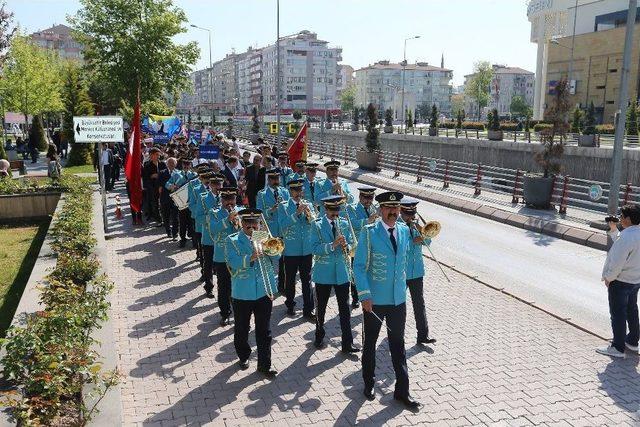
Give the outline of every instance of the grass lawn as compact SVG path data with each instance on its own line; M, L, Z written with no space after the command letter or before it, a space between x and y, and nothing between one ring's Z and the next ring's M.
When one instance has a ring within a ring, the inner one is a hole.
M82 173L93 173L95 172L92 165L84 165L80 166L76 166L64 167L63 169L63 173L71 174Z
M0 225L0 265L0 337L4 337L6 330L9 326L35 262L49 225L49 220L41 223L32 224Z

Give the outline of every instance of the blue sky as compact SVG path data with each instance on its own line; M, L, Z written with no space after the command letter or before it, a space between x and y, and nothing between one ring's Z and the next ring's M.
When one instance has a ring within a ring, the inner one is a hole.
M280 34L285 35L307 29L317 33L319 37L343 48L343 63L359 68L383 58L396 62L402 60L403 38L419 34L421 39L409 41L407 45L408 62L423 61L439 66L441 54L445 55L445 66L454 70L454 85L462 84L464 76L472 71L473 63L478 60L485 60L535 71L536 46L529 41L530 26L526 17L526 1L519 0L280 0ZM221 58L233 48L240 53L250 46L263 46L276 40L276 0L173 0L176 4L184 9L191 23L213 29L213 60ZM56 23L65 23L67 15L76 13L80 2L72 0L7 0L7 8L15 13L15 21L28 32L46 28ZM195 40L199 42L202 52L197 68L209 65L207 33L188 27L189 31L177 37L180 42Z

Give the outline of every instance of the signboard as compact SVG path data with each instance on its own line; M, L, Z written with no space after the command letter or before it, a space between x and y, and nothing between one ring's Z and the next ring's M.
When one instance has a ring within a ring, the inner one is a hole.
M589 198L593 201L597 201L601 198L603 194L603 187L597 184L595 184L589 187Z
M205 159L218 159L219 157L220 149L218 146L214 145L200 145L199 148L199 152L200 158Z
M153 135L153 143L156 144L166 144L170 142L170 139L168 135L164 134L156 134L158 135Z
M81 116L79 117L73 117L74 139L76 143L101 143L99 142L109 143L124 142L123 123L122 117L116 116Z

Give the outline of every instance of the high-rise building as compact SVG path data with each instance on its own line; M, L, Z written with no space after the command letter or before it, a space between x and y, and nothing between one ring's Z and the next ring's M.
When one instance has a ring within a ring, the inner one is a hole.
M356 79L356 106L364 108L371 102L381 111L390 108L394 110L396 119L401 119L403 109L402 100L404 99L404 109L414 111L424 105L430 106L435 105L441 113L447 116L451 115L451 100L453 71L442 67L433 66L421 61L415 64L407 64L405 68L404 85L404 97L402 95L402 79L403 65L384 60L355 71Z
M527 16L531 24L531 42L537 43L537 56L534 110L534 119L542 119L544 114L546 94L553 88L555 76L548 76L547 68L550 64L550 50L558 51L562 47L562 52L556 52L553 59L556 63L556 67L562 63L565 72L564 76L568 78L568 69L571 62L571 35L577 36L604 31L625 25L629 1L624 0L530 0L527 7ZM576 55L576 48L574 45L574 67L575 75L571 76L571 92L575 92L579 86L587 84L587 73L579 68L586 68L588 61L584 56ZM623 44L610 44L610 49L600 50L599 57L603 54L615 56L621 56ZM602 39L609 36L596 35L594 39ZM605 108L606 101L597 108ZM565 37L562 43L558 40ZM631 77L630 82L636 81ZM585 36L582 40L589 39ZM638 14L635 21L638 22Z
M71 28L62 24L60 24L31 34L31 39L40 47L57 52L60 58L67 59L83 60L82 52L83 46L82 44L74 40L71 34Z
M535 78L534 73L518 67L510 67L503 65L493 65L493 74L490 86L490 92L488 105L478 114L478 105L476 101L465 95L465 112L468 117L485 117L487 111L497 109L500 116L506 116L510 114L511 102L515 96L521 96L528 105L533 106ZM475 75L474 74L465 75L465 87Z

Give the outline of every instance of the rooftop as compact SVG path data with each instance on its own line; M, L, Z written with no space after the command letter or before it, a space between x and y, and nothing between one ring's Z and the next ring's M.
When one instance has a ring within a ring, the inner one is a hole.
M401 63L391 63L387 60L383 60L375 63L366 67L361 68L355 71L367 70L370 69L380 69L401 70L403 67ZM431 65L426 62L418 62L414 64L407 64L405 69L410 71L414 70L423 71L452 71L451 69L443 68Z

